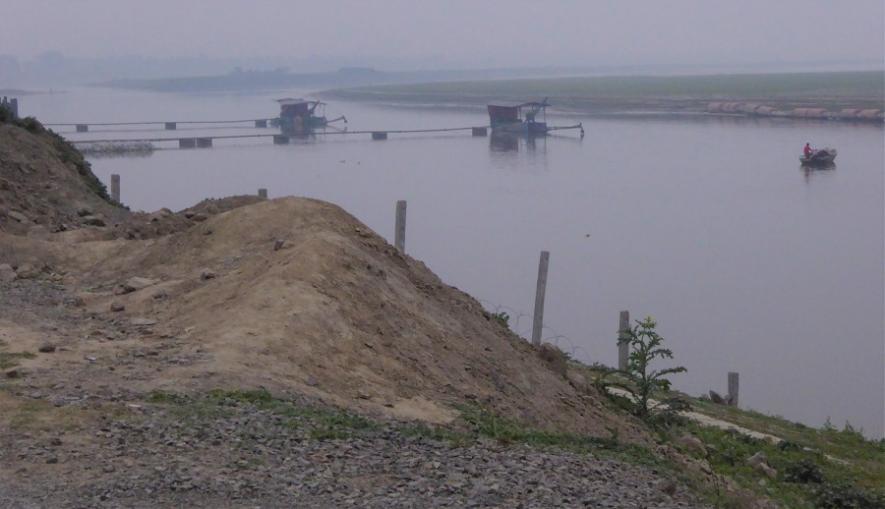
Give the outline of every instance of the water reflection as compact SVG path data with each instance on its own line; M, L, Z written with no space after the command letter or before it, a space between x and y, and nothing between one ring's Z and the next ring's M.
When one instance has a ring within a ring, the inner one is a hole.
M831 176L837 167L835 163L829 163L829 164L813 166L804 165L800 165L800 168L803 173L804 178L806 182L810 182L812 178L816 178L820 176Z
M491 152L519 152L519 146L520 136L516 134L493 131L489 139L489 144Z
M493 131L489 140L489 144L491 152L519 152L522 145L527 153L533 153L539 150L543 153L546 153L547 144L546 146L547 136L535 136L516 133L498 132Z

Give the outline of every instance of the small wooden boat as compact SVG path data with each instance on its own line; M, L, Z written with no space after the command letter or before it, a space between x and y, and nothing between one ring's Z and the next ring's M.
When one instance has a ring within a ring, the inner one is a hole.
M825 148L823 149L815 150L807 157L804 155L800 156L800 161L803 166L826 166L833 165L837 154L836 149L830 148Z

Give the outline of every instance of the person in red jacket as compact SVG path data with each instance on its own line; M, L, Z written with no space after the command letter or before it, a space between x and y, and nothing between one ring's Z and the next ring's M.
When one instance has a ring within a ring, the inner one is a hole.
M803 150L804 156L808 159L812 154L814 152L810 145L811 144L807 142Z

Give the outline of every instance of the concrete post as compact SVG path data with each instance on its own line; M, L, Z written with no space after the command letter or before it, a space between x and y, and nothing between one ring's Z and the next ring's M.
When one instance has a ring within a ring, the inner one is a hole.
M116 174L111 174L111 196L112 200L118 203L121 203L120 198L121 189L120 182L120 175Z
M630 318L629 311L620 311L619 321L618 338L618 370L627 371L629 361L630 346L628 341L629 337L627 333L630 329Z
M404 200L399 200L396 204L395 235L395 246L401 253L405 253L406 216L407 202Z
M532 341L533 345L540 346L542 337L544 305L549 261L549 251L541 251L539 263L536 291L533 320Z
M12 116L17 119L19 116L18 103L18 99L16 98L11 98L9 102L11 113L12 111Z
M268 195L267 190L266 188L259 188L258 191L258 196L263 199L267 199Z
M739 381L739 373L735 372L728 372L728 397L729 405L737 407L738 405Z

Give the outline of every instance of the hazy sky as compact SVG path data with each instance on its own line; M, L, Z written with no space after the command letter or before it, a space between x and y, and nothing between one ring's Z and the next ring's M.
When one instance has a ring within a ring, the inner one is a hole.
M0 32L0 53L28 58L52 49L74 56L116 56L134 54L149 56L272 57L347 56L365 57L368 66L376 56L411 62L424 60L431 67L541 65L680 64L735 64L769 62L883 60L883 0L650 0L646 1L536 0L314 0L2 0L3 28Z

